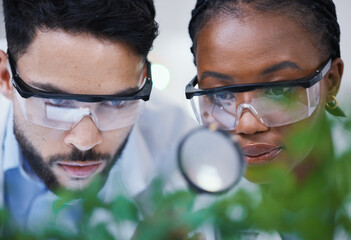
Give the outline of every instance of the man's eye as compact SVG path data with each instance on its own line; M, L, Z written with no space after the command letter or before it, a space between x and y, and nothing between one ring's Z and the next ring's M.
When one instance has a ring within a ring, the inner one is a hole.
M70 101L63 99L49 99L48 102L49 103L53 105L67 105Z
M103 102L103 105L111 107L121 107L125 105L125 101L105 101L107 102Z

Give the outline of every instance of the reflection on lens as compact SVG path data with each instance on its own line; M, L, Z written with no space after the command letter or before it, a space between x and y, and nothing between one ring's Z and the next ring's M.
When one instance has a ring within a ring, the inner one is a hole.
M79 121L82 117L90 114L90 109L88 108L83 108L63 107L59 107L52 105L46 104L46 118L49 120L65 122L74 123Z
M206 128L200 128L189 133L184 139L179 148L179 165L184 176L190 185L203 192L216 193L226 191L235 185L242 175L244 166L244 162L240 151L236 143L234 143L226 133L218 131L212 131Z
M209 191L214 192L221 191L222 189L223 183L221 178L216 167L215 167L208 165L203 165L205 166L200 166L200 168L197 174L196 178L196 182L198 182L200 186L206 186L206 189Z

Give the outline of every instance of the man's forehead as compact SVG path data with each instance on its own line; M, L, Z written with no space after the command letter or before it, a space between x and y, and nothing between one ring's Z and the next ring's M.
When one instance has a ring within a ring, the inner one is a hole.
M28 49L28 51L20 56L17 63L19 75L29 84L34 84L57 88L68 93L75 89L74 93L114 94L120 91L137 86L139 80L140 80L144 64L143 58L136 54L134 50L128 44L121 42L113 42L108 40L96 38L90 34L73 34L61 31L39 31L36 37Z
M97 37L89 33L72 33L61 30L47 30L38 30L35 37L32 41L25 53L20 56L18 60L28 55L32 58L35 57L52 57L59 56L63 53L70 54L71 59L76 59L80 60L80 54L84 53L88 55L90 53L91 60L97 60L100 58L107 58L106 52L111 54L108 56L121 58L125 61L142 61L142 57L138 55L133 47L129 44L122 41L112 41L101 37ZM87 62L90 59L86 59Z

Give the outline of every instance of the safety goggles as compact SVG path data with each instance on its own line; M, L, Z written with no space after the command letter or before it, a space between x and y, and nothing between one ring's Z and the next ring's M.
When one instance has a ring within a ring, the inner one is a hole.
M25 83L18 74L15 65L15 63L8 50L8 57L12 74L12 84L17 91L16 95L21 109L24 116L27 120L33 123L50 128L62 130L70 130L86 116L90 116L98 129L104 131L119 129L134 124L138 119L142 112L145 101L148 101L151 93L152 83L150 62L147 61L147 77L144 78L137 90L133 94L102 95L68 94L52 93L43 91L34 88Z
M186 87L186 98L191 100L191 104L196 117L198 121L201 125L208 126L215 123L219 128L226 130L235 130L238 124L240 118L244 110L248 110L263 124L268 127L275 127L282 126L297 122L310 117L316 109L320 101L320 96L321 90L320 81L328 71L331 65L331 59L325 64L324 64L314 73L306 77L292 81L282 81L262 83L245 84L226 86L208 89L200 89L195 87L198 85L197 75Z

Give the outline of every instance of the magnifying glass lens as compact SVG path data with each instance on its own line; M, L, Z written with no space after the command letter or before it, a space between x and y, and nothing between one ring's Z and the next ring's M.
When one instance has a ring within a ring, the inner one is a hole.
M238 146L226 133L219 131L212 131L205 128L200 128L193 131L185 137L179 149L179 165L184 176L191 185L202 192L217 193L225 191L233 187L242 176L244 166L242 156Z

